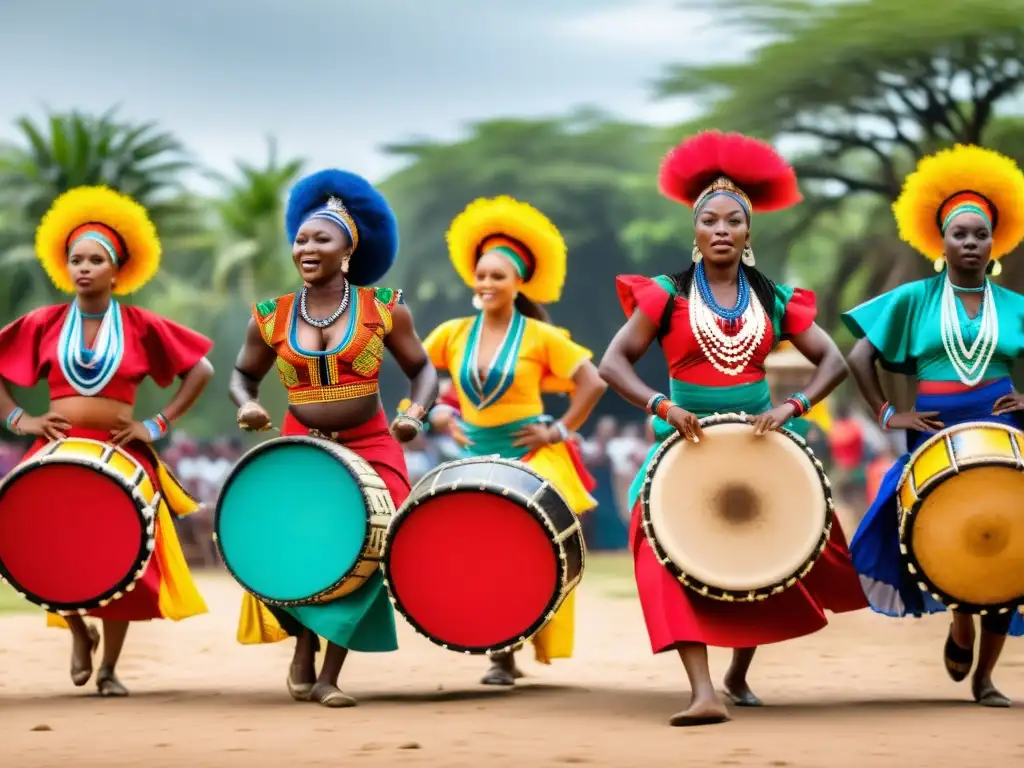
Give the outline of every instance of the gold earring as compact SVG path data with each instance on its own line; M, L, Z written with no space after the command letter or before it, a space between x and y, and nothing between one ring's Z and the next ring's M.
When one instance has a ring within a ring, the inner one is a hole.
M743 264L749 267L755 267L755 256L751 246L747 244L744 249L741 256L741 260Z
M934 268L937 273L941 273L945 267L945 260L943 257L939 257L934 263Z
M997 277L1003 272L1002 268L1001 261L995 260L993 263L991 274L992 277Z
M698 263L702 258L702 254L695 241L692 250L691 256L693 263Z

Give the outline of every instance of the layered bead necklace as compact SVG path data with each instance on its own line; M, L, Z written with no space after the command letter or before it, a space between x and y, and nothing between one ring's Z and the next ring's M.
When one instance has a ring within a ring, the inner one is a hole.
M123 324L120 305L112 298L106 310L101 316L83 314L76 301L71 303L58 340L58 361L65 379L81 396L94 396L101 392L115 375L124 356L125 346ZM92 349L86 345L84 319L102 319Z
M308 314L307 307L307 286L303 286L300 293L299 302L299 309L301 318L309 325L321 329L326 328L334 324L342 315L345 311L349 303L350 293L350 282L345 278L342 298L339 307L329 317L322 319L314 319Z
M941 335L944 348L948 358L961 382L966 386L973 387L983 380L998 343L999 332L997 311L990 283L987 278L983 287L975 289L958 288L954 286L946 274L941 305ZM969 347L965 343L961 327L956 295L957 291L983 294L978 334Z
M690 327L706 359L721 373L735 377L744 371L764 338L767 326L765 313L742 268L739 272L736 304L731 308L723 308L717 302L707 281L703 262L697 262L689 294L689 311Z

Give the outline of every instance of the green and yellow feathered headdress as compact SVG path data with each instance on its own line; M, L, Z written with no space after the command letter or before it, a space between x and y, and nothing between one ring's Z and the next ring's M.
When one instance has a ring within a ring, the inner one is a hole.
M997 260L1015 249L1024 239L1024 175L1013 160L996 152L972 145L957 145L921 160L915 171L907 177L900 195L892 207L902 239L932 261L942 259L944 233L950 222L960 213L968 211L977 213L988 221L992 230L992 258Z
M553 303L560 298L566 275L567 248L561 233L545 215L531 206L507 195L490 199L480 198L468 205L453 221L447 233L449 255L457 273L468 285L473 286L477 261L486 251L497 250L505 254L513 263L523 281L520 291L532 301L543 304Z
M118 268L115 293L121 295L133 293L147 283L159 270L161 247L156 230L145 208L129 197L104 186L84 187L73 188L57 198L38 226L35 244L36 254L52 282L60 290L70 294L75 291L67 266L69 251L73 244L84 237L98 241L110 255Z

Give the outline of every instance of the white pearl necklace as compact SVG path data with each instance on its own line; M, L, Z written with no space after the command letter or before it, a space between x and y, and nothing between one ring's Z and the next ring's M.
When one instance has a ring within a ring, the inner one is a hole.
M750 300L747 308L739 319L740 329L733 335L726 333L717 314L703 301L694 279L690 289L689 304L690 327L706 359L721 373L735 377L744 371L764 338L767 326L765 313L754 291L750 290Z
M941 333L944 349L960 380L966 386L973 387L983 379L998 343L998 317L990 283L987 278L981 308L982 317L978 334L969 349L964 341L960 323L955 290L947 275L944 286L941 307Z

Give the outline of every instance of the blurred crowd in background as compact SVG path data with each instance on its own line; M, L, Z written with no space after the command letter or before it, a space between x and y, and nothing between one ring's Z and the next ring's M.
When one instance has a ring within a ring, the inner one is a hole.
M608 415L597 420L591 430L579 438L584 460L599 485L594 492L598 507L583 517L585 539L590 550L616 550L628 547L629 510L626 502L628 489L654 439L649 422L621 422ZM860 408L838 405L824 429L814 424L807 440L817 456L825 463L837 500L859 518L901 447ZM191 494L206 504L205 510L176 522L186 558L196 567L217 567L220 562L212 540L213 512L220 489L246 448L239 438L197 440L177 429L160 449L161 456ZM441 463L459 457L459 447L447 436L426 434L406 446L407 467L413 483ZM5 475L16 465L27 446L22 443L0 442L0 474Z

